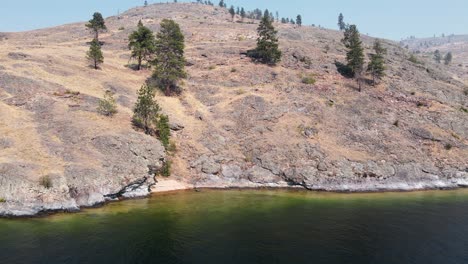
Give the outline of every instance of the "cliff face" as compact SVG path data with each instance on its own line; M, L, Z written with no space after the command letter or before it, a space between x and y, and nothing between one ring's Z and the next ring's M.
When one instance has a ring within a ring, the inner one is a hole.
M367 191L457 187L468 185L467 159L468 113L466 80L423 58L420 65L409 61L409 53L392 41L383 43L387 49L387 75L377 87L367 85L362 92L358 92L354 81L340 75L336 65L345 62L345 49L340 42L341 32L308 27L295 28L291 25L277 24L283 53L282 62L276 67L254 64L242 54L255 46L257 24L232 23L226 10L197 4L158 4L132 10L106 20L109 30L102 37L105 60L102 70L96 71L88 67L85 56L90 35L82 23L23 33L1 34L0 47L0 198L7 200L0 204L0 214L32 214L49 209L77 209L121 196L145 195L155 182L152 175L166 157L159 141L132 129L130 120L137 90L150 74L149 69L138 72L126 67L129 61L126 39L139 20L157 32L162 18L172 18L180 24L187 41L188 79L184 81L182 96L169 98L158 94L158 102L171 119L177 150L173 160L173 179L199 187L218 187L301 186L311 189L342 191ZM119 112L113 119L98 115L95 107L106 89L116 93ZM48 190L39 183L47 175L53 182ZM374 39L363 36L367 54ZM314 77L316 84L303 84L303 77Z

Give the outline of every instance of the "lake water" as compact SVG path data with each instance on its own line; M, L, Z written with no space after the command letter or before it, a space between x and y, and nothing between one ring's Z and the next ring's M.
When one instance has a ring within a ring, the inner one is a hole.
M373 194L335 194L298 191L267 191L239 190L219 191L206 190L201 192L192 191L161 195L148 199L119 202L73 214L59 214L43 218L30 219L0 220L0 263L81 263L223 263L380 263L421 263L468 264L468 190L429 192Z

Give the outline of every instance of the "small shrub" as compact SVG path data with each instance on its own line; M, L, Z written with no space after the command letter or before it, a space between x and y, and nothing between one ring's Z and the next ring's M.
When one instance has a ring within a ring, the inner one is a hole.
M52 180L49 176L45 175L47 176L42 176L40 179L39 184L47 189L49 189L53 186L52 184Z
M417 103L417 107L422 107L426 105L422 102L420 101L419 101Z
M237 90L236 93L237 95L241 95L246 93L246 91L242 88L241 88Z
M212 65L211 66L210 65L208 69L210 70L212 70L216 69L216 66Z
M177 151L177 147L175 143L176 142L170 141L169 145L167 149L167 152L171 154L175 154Z
M119 27L118 30L121 31L125 30L125 27L121 26L123 27Z
M399 127L399 120L396 120L393 124L394 126Z
M307 76L302 78L302 83L310 85L314 85L316 83L316 79L311 75L312 76Z
M327 101L327 105L331 107L333 107L335 103L335 101L330 99L330 100Z
M449 143L446 143L444 147L446 150L451 150L453 147L453 145Z
M231 68L231 73L233 73L237 72L237 69L235 68Z
M324 49L324 52L327 54L330 50L330 46L327 44Z
M417 57L413 54L412 53L408 59L409 61L415 64L424 64L420 61L419 61Z
M160 175L164 177L169 177L171 174L171 168L172 162L169 160L167 160L163 165L163 166L160 171Z
M72 91L67 89L65 92L65 94L70 95L74 95L75 96L80 95L80 92L78 91Z
M110 92L109 90L105 92L104 97L104 98L99 100L98 112L103 115L108 116L112 116L117 113L117 109L116 102L111 91Z
M6 203L6 199L2 198L0 198L0 203Z
M468 113L468 109L467 109L462 106L461 108L460 106L460 111L467 113Z

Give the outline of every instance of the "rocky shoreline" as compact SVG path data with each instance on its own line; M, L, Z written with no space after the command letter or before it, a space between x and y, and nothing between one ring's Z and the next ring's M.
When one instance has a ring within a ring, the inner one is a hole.
M448 180L436 180L421 182L396 182L383 184L370 180L365 183L344 183L339 186L332 182L324 182L311 186L283 181L273 183L256 183L247 180L243 180L236 183L221 180L217 181L213 179L195 184L190 184L173 180L163 180L158 183L150 183L142 178L141 182L135 182L125 187L118 193L103 195L97 193L93 196L102 198L91 201L87 204L82 204L78 205L76 201L72 200L71 201L52 204L47 204L33 203L23 204L7 202L0 204L0 218L21 218L46 216L51 214L64 212L69 213L78 212L82 209L104 206L110 202L116 202L127 199L133 199L146 198L153 194L190 190L213 189L225 190L230 189L297 189L324 192L351 193L405 192L431 190L450 190L468 187L468 179L459 178Z

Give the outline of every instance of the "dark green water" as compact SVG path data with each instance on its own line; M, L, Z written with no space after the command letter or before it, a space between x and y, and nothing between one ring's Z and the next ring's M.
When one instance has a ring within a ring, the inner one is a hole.
M291 191L220 191L186 192L165 195L143 200L134 200L111 204L102 208L86 210L76 214L63 214L37 219L0 220L0 263L168 263L360 263L419 263L423 264L434 263L468 263L468 190L459 191L377 194L331 194Z

